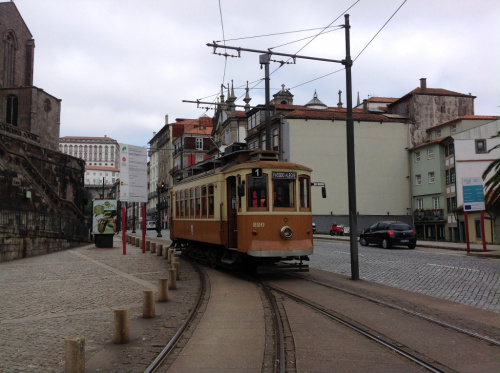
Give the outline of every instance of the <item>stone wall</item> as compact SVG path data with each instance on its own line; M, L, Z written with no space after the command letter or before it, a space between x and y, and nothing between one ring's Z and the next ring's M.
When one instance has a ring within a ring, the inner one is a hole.
M15 227L11 228L0 226L0 262L8 261L56 252L91 243L90 240L85 241L81 239L69 240L60 234L47 232L39 232L32 230L20 229Z

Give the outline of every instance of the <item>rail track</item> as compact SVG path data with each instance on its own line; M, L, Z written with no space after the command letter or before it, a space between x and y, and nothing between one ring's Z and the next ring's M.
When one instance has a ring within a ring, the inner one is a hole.
M490 337L484 336L461 327L456 326L436 319L418 312L412 311L398 305L394 304L358 293L354 292L350 290L329 284L309 278L293 274L287 274L290 276L298 278L304 281L308 281L322 286L326 288L334 290L360 298L364 299L373 303L377 304L397 310L407 314L435 324L446 328L494 345L500 346L500 341Z
M199 276L200 282L200 290L195 305L190 312L185 320L172 338L168 342L162 350L150 365L144 372L147 373L152 373L157 372L174 348L184 333L190 325L199 311L207 292L207 284L206 275L202 268L194 261L189 261Z

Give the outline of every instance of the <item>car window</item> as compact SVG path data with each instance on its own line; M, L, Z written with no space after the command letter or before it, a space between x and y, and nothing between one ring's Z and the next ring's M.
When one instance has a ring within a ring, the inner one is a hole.
M377 229L376 228L378 224L379 223L375 223L373 224L368 228L371 230Z
M397 231L402 231L411 230L410 226L407 224L403 224L399 223L401 224L391 224L389 227L389 229Z
M378 230L386 230L388 229L388 225L385 223L379 223Z

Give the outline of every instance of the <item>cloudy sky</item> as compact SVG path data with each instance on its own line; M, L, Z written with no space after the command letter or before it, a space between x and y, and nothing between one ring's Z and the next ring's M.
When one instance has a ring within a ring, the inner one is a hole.
M427 87L446 89L475 96L475 114L500 116L500 1L494 0L261 0L14 0L35 40L35 64L34 85L62 100L61 136L109 136L122 143L144 146L165 123L165 114L172 123L177 118L197 118L205 114L211 116L213 112L182 100L216 101L221 85L233 84L241 105L247 80L251 89L251 105L264 104L264 70L260 68L259 53L242 52L240 58L226 58L215 54L206 44L214 41L229 46L261 50L338 60L345 59L345 32L341 27L346 11L350 16L353 93L353 102L370 96L400 97L419 86L421 78L427 78ZM345 107L345 73L341 64L297 59L295 64L271 63L271 94L277 93L283 83L294 95L294 104L305 104L316 94L328 106L337 106L340 89ZM276 55L275 60L287 59Z

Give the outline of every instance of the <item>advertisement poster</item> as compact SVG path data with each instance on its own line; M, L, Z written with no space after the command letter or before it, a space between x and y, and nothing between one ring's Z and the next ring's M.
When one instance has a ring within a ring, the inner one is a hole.
M93 200L93 219L92 223L93 229L92 228L93 234L114 234L118 231L117 212L117 200L111 199L103 199L99 200Z

